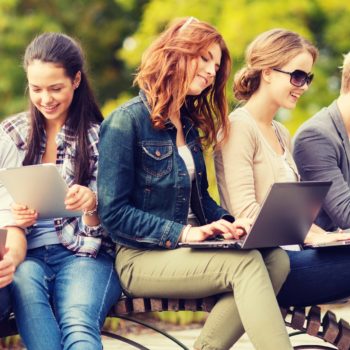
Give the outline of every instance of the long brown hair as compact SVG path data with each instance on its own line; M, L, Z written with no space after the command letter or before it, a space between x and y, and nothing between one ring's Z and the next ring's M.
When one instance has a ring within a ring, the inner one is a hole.
M77 143L76 155L74 161L74 182L86 186L90 181L92 169L90 169L89 141L87 131L92 123L101 123L103 119L88 81L84 68L84 58L82 50L79 44L67 35L60 33L43 33L37 37L30 43L26 49L23 62L24 69L27 71L27 67L35 60L57 64L63 67L67 76L73 81L77 73L81 71L81 81L74 93L73 99L69 109L66 124L74 134L70 136L76 137ZM43 131L45 124L45 118L29 99L30 107L30 126L28 144L28 150L22 165L36 164L39 160L41 141L43 137Z
M259 88L262 70L268 68L279 68L283 66L299 54L303 52L309 52L315 62L318 55L318 49L310 42L297 33L284 29L277 28L262 33L255 38L247 48L245 58L246 66L236 73L234 79L234 95L239 100L248 100L255 91Z
M222 131L224 138L227 134L228 124L227 114L228 110L225 92L225 86L230 73L231 61L227 47L222 37L213 26L207 23L191 18L176 19L151 45L143 54L141 64L134 82L144 91L151 108L151 118L155 128L162 129L170 116L178 117L182 106L186 108L196 127L202 130L204 144L216 146L218 129ZM204 53L207 48L214 43L218 43L222 52L221 61L213 85L207 88L199 96L185 96L194 77L194 73L189 75L191 62Z

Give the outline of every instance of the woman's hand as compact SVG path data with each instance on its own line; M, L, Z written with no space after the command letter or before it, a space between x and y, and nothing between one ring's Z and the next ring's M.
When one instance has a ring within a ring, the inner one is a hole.
M76 211L80 210L85 211L91 211L96 209L97 205L97 201L95 193L87 187L76 184L69 188L65 200L66 210Z
M184 242L184 241L189 242L203 241L209 238L214 237L217 235L222 235L226 239L238 239L249 231L252 221L249 219L239 219L232 223L223 219L220 219L209 224L197 227L191 227L185 237L181 237L181 241Z
M315 232L315 231L311 229L307 235L304 242L307 245L316 244L329 243L333 242L346 240L350 240L350 233L329 233L325 231L321 233L322 232Z
M221 235L223 235L225 239L238 239L243 236L250 232L251 227L253 222L253 219L247 218L240 218L236 220L231 224L235 229L235 232L224 233Z
M5 248L5 253L2 260L0 260L0 288L2 288L8 285L13 281L14 273L16 269L13 258L12 257L9 252L9 248Z
M11 206L12 215L15 220L16 225L20 226L18 227L26 228L35 224L38 217L38 213L33 209L28 208L27 206L23 204L13 203Z

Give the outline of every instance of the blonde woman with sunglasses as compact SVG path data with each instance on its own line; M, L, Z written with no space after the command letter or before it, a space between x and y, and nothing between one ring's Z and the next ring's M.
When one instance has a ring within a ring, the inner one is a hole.
M215 155L216 172L222 205L236 217L255 217L270 186L275 182L286 182L299 181L298 170L292 156L290 135L286 128L275 119L280 108L291 109L295 107L299 99L308 90L313 78L312 69L318 55L317 48L298 34L284 29L273 29L259 35L248 47L246 53L246 65L234 77L234 93L236 98L244 103L230 114L230 131L226 142L217 148ZM343 272L334 277L335 267L345 264L350 268L349 249L341 251L336 257L327 249L322 251L312 250L297 251L298 247L287 247L291 265L291 272L279 295L280 304L300 306L326 302L345 297L350 296L350 273ZM307 235L306 242L326 242L349 238L348 234L328 234L314 224Z

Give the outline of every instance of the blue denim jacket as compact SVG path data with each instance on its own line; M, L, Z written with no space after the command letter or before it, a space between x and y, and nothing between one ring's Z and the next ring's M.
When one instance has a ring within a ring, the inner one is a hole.
M99 213L102 224L115 242L133 248L175 248L177 244L182 231L186 224L190 204L193 211L201 225L217 220L224 217L230 221L235 220L209 196L207 189L208 185L204 160L201 146L198 139L198 133L190 119L186 116L182 116L185 139L194 159L195 167L195 180L192 185L184 162L178 152L176 145L176 129L170 121L165 129L157 130L153 127L150 117L150 108L142 90L139 95L118 108L103 122L100 130L98 184Z

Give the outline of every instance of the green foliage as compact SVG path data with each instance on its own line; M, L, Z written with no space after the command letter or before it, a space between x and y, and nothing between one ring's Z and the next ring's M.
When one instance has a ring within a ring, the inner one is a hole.
M124 5L132 2L113 0L52 0L48 1L38 0L1 0L0 5L0 58L1 62L0 69L0 120L7 115L18 112L26 108L27 103L25 94L26 80L21 64L22 58L25 48L35 36L45 31L59 31L75 37L82 45L88 59L88 65L94 88L101 104L130 89L132 79L131 73L115 55L116 50L122 47L124 39L137 28L138 22L145 0L132 0L133 7Z
M199 323L205 320L207 316L208 315L204 312L198 311L194 312L190 311L177 311L179 312L171 311L165 311L161 312L158 312L154 313L155 317L156 317L165 322L181 325L187 325L193 323Z
M204 3L198 0L151 0L145 7L138 30L128 39L133 45L121 48L117 53L117 57L125 61L131 71L135 69L139 63L143 51L166 25L174 17L193 16L209 22L216 26L226 40L233 59L233 74L243 65L245 48L254 37L264 31L276 27L281 27L296 31L315 43L320 48L320 57L314 68L315 74L315 79L309 90L300 101L295 109L291 111L281 111L278 117L289 129L293 133L300 124L322 107L329 104L338 94L340 73L338 68L342 61L342 54L349 51L349 45L350 23L348 19L350 14L350 5L344 1L312 0L286 0L282 2L278 0L224 0L220 1L208 0ZM228 85L228 96L230 105L234 107L235 103L232 92L232 78Z
M293 111L281 111L279 118L293 133L300 124L323 106L327 105L338 93L342 55L349 50L350 23L348 19L350 14L350 4L341 0L330 1L326 0L246 0L208 0L204 3L198 0L67 0L1 0L0 5L0 75L0 118L19 111L26 107L25 76L21 66L21 60L26 46L34 36L44 31L62 31L80 40L85 50L94 87L105 115L122 102L136 94L137 89L132 87L133 74L140 61L142 53L173 18L185 16L194 16L207 21L216 26L226 40L233 58L233 74L243 65L245 48L252 39L261 32L276 27L282 27L297 31L315 43L320 48L320 57L314 68L315 80L310 88ZM234 107L235 103L232 93L232 78L227 87L230 106Z
M14 335L16 336L11 336L4 338L0 339L0 350L13 349L13 350L18 349L23 349L23 344L19 335Z
M120 324L120 320L119 318L115 318L107 317L105 321L103 326L103 330L105 330L111 332L115 332L117 331Z

